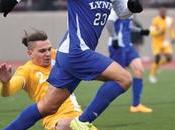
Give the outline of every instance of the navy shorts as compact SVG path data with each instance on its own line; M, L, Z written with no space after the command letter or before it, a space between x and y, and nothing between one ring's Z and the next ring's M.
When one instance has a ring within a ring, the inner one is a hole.
M111 46L109 46L109 52L110 58L111 58L118 63L123 67L124 67L124 68L129 66L129 65L132 61L134 59L139 58L139 54L138 53L133 46L132 46L125 48L121 48L123 47L116 49Z
M110 58L91 50L87 50L85 51L79 51L73 54L68 53L57 52L56 61L56 62L51 71L49 77L47 81L52 85L58 88L66 88L72 93L76 87L77 87L81 80L94 80L114 61L111 59Z

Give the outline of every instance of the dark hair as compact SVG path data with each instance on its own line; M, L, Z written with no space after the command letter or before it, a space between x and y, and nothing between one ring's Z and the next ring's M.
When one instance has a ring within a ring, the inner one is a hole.
M37 31L39 30L35 31L34 33L29 34L25 31L24 30L25 34L26 35L22 38L22 42L27 48L29 45L29 43L36 41L41 41L39 40L43 41L48 39L48 37L46 33L42 31Z

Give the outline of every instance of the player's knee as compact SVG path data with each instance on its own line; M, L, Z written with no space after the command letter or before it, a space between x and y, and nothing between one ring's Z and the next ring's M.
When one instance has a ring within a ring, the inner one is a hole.
M132 77L130 73L127 71L123 74L124 79L123 77L123 80L119 83L126 91L130 86L132 81Z
M55 114L58 110L58 109L60 106L61 105L53 104L51 105L50 106L47 112L48 115Z
M144 68L141 67L134 70L134 77L141 78L142 78L144 72Z
M155 63L158 64L159 64L161 57L160 55L156 55L155 58Z
M126 89L130 89L129 88L132 82L132 77L130 73L128 72L126 76L126 80L127 78L125 85Z
M42 100L38 102L38 107L41 114L45 116L50 115L56 113L60 105L58 104L48 102L44 100Z
M56 113L58 109L59 108L55 105L50 105L50 106L44 109L43 110L43 114L46 115L51 115Z
M172 56L171 55L167 55L166 57L166 61L169 62L173 61L172 60Z

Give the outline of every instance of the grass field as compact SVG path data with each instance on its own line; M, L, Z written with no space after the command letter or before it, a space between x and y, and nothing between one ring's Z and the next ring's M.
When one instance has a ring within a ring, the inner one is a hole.
M145 74L144 87L144 91L142 101L145 104L153 108L153 113L146 114L138 113L130 113L128 110L130 105L131 99L131 92L130 90L125 94L113 102L110 106L94 123L100 130L175 130L175 70L162 70L159 74L158 78L159 82L154 85L149 83L147 79L147 73ZM1 129L15 117L27 104L31 103L27 96L24 92L21 92L15 96L8 98L0 98L0 127ZM102 83L98 82L82 82L76 91L76 94L79 102L82 106L84 108L91 99L92 96L95 95L96 88ZM32 128L29 130L43 130L39 122Z

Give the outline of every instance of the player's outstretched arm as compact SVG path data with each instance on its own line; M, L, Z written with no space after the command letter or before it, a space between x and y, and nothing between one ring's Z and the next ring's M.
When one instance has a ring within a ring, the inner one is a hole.
M11 65L6 65L8 64L4 63L0 65L0 80L2 83L6 83L11 79L12 73L12 69Z
M0 0L0 12L4 14L3 15L5 18L9 12L12 11L16 4L20 2L20 0Z
M112 41L110 42L112 42L112 46L116 49L120 48L119 47L118 42L118 36L116 35L118 35L115 30L114 23L114 21L112 20L108 20L106 24L106 27L108 31L109 35L110 36Z
M23 88L24 84L24 78L21 76L12 76L12 69L11 65L8 65L4 63L0 65L0 75L1 87L1 91L0 95L6 97L6 96L10 96L15 94L20 90Z
M148 29L144 29L141 27L135 26L132 22L130 25L130 29L134 32L138 32L139 33L143 36L148 36L150 34L150 30Z

